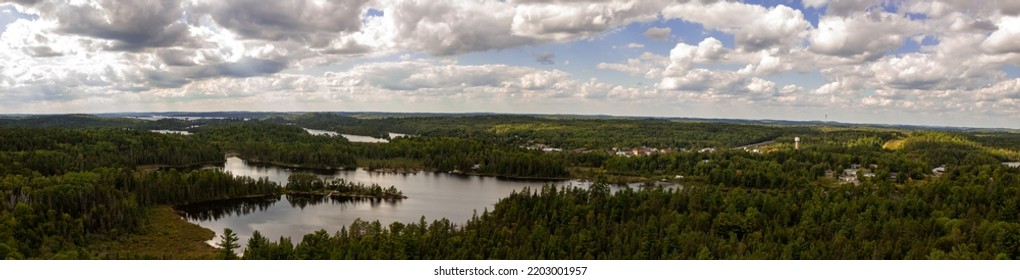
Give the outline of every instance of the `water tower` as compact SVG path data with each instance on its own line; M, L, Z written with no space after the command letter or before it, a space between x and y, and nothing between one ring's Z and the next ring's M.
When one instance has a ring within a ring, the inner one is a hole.
M799 137L795 137L794 142L795 140L795 150L799 150L799 145L800 139Z

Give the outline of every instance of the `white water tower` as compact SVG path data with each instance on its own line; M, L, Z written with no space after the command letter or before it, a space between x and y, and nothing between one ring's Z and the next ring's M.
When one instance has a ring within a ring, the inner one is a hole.
M799 150L799 145L800 139L799 137L795 137L794 142L795 140L795 150Z

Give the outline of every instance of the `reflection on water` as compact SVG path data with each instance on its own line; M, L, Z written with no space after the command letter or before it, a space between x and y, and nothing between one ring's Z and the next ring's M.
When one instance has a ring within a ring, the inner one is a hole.
M277 202L263 202L229 207L220 206L227 209L211 209L184 215L190 221L219 233L228 227L235 231L243 242L256 229L272 240L285 235L298 242L306 234L322 229L332 232L338 231L343 226L348 226L357 219L373 221L378 220L385 225L394 222L417 222L423 215L428 221L445 218L457 223L462 223L470 219L475 211L491 210L497 201L513 192L529 187L536 189L547 183L569 183L564 181L508 180L499 178L428 172L406 173L381 173L358 170L318 171L317 175L328 180L337 178L369 184L376 183L382 186L395 186L409 198L397 201L363 199L329 199L289 196L279 197ZM261 165L252 165L236 157L228 157L222 169L238 176L263 177L286 186L288 176L297 171L292 169ZM210 244L219 242L217 236Z
M187 135L191 135L191 133L187 131L173 130L151 130L149 131L163 134L176 134Z
M225 200L184 205L175 207L176 210L185 218L192 221L214 221L226 217L247 215L256 212L265 211L281 199L278 197L264 197L262 198L249 198Z
M358 135L342 134L332 131L322 130L303 128L306 132L312 135L321 136L335 136L339 135L345 137L348 141L352 142L375 143L385 143L389 140L367 136ZM395 133L390 133L392 139ZM396 134L399 136L405 136L407 135L401 134Z
M306 132L312 135L319 136L334 136L338 135L338 133L333 131L320 130L314 129L303 128Z
M264 212L279 203L302 210L309 206L324 205L334 206L341 210L356 203L364 203L372 207L377 207L383 204L390 206L396 206L401 200L363 197L352 197L326 196L302 194L285 194L285 195L265 197L234 199L185 205L174 207L187 220L206 222L218 220L235 216L243 216L258 212Z
M366 203L371 207L377 207L385 203L387 205L391 207L395 206L400 203L401 200L395 199L389 199L365 197L324 196L301 194L286 194L284 199L291 207L303 209L309 206L313 206L323 204L340 207L340 209L344 209L347 205L351 205L357 203Z
M481 213L485 209L492 210L495 203L500 199L528 187L535 191L545 184L571 185L588 188L589 183L573 180L567 181L516 180L488 177L428 172L406 173L389 173L373 172L358 169L315 173L325 179L343 178L349 181L386 186L394 186L406 195L406 199L395 201L350 198L346 199L336 199L309 197L283 196L269 202L233 202L241 205L224 206L220 209L207 209L184 215L188 220L203 227L211 229L219 234L228 227L235 231L244 243L254 230L258 230L268 238L275 240L281 236L287 236L297 242L306 234L322 229L335 232L359 219L370 221L376 220L385 225L395 222L412 223L424 216L427 221L446 218L455 223L462 223L470 219L475 212ZM297 171L286 168L252 165L236 157L229 157L222 168L238 176L265 177L286 186L288 176ZM219 242L217 237L210 244Z

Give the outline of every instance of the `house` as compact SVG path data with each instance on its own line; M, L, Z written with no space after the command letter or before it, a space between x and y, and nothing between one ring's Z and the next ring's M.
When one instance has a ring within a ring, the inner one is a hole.
M1020 162L1003 162L1002 164L1005 166L1013 168L1020 168Z
M845 169L843 173L844 173L845 176L856 176L857 174L858 169L856 168L851 168L849 169Z
M834 172L833 170L826 170L825 173L825 178L829 179L833 179L835 177Z

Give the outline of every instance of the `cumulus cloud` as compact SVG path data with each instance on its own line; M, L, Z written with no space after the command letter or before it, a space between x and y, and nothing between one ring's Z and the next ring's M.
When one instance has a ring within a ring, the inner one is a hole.
M187 25L180 20L184 12L184 4L177 0L154 0L122 1L102 0L90 5L70 5L59 3L41 1L34 6L44 18L54 20L59 23L57 29L61 32L81 35L111 41L110 49L136 51L147 48L185 45L193 44Z
M986 51L990 53L1020 53L1020 17L1004 17L999 21L997 30L991 34L988 38L981 43L981 47Z
M820 8L828 4L829 0L803 0L802 3L805 7L816 8Z
M668 39L672 31L670 27L651 27L644 32L643 35L651 39L656 40L664 40Z
M710 37L705 39L696 46L685 44L687 43L678 43L670 52L669 60L670 64L665 71L667 76L690 70L694 62L708 62L721 59L725 55L726 51L722 46L721 42L713 37Z
M904 89L930 89L935 88L950 75L941 67L927 55L912 54L901 57L895 57L881 60L871 65L871 69L875 74L875 79L882 84L893 88Z
M851 14L863 12L867 11L870 8L880 5L883 0L832 0L823 2L827 2L826 15L843 16L847 16Z
M517 6L512 25L512 33L516 35L547 40L561 41L575 39L606 31L610 28L635 21L654 19L664 5L666 1L626 1L614 0L597 3L575 3L565 2L537 4L525 4Z
M669 59L666 57L649 52L644 52L639 57L627 59L625 63L613 63L601 62L596 65L597 69L623 72L633 76L643 76L647 79L656 79L661 77L662 68L666 66Z
M786 48L793 47L799 44L800 39L806 36L811 25L804 19L803 14L799 11L783 5L770 8L749 4L733 2L718 1L709 3L696 2L686 5L671 6L662 12L663 16L669 18L677 18L700 24L707 28L719 30L734 34L737 47L749 51L756 51L775 47Z
M514 7L509 4L490 1L478 2L441 1L401 1L385 11L386 15L394 22L397 37L404 39L397 43L408 49L424 51L434 55L442 56L493 49L502 49L526 45L537 41L533 38L518 36L511 33L510 28L516 14Z
M820 19L818 28L810 35L810 50L820 54L835 56L856 60L873 60L883 56L885 52L894 50L902 46L906 38L921 32L922 28L919 24L901 15L880 11L874 11L866 13L856 14L846 17L826 16Z
M288 39L303 43L315 48L322 48L333 38L344 32L351 32L359 30L361 26L361 14L368 8L364 7L368 0L329 0L323 1L301 0L262 1L254 0L228 0L204 3L200 8L207 11L218 25L232 30L244 38L278 41Z

